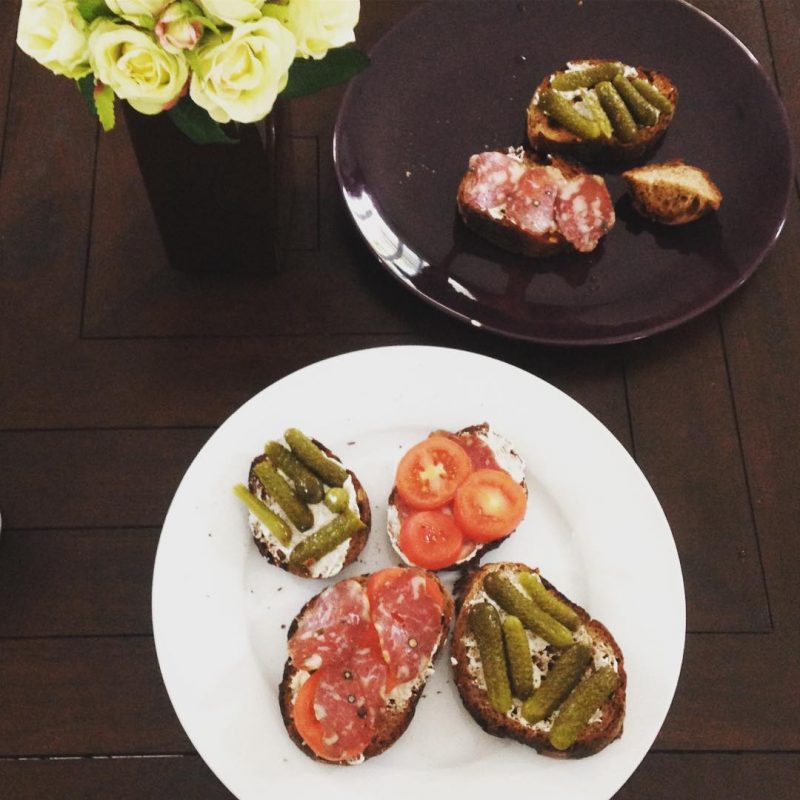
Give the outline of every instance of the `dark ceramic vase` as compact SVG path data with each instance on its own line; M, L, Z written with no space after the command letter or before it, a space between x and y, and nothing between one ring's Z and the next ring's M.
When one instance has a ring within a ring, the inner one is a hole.
M291 211L291 161L288 110L286 104L279 103L262 123L226 126L226 134L238 139L238 144L195 144L177 129L167 114L143 115L123 104L131 142L171 267L186 272L256 272L278 269Z

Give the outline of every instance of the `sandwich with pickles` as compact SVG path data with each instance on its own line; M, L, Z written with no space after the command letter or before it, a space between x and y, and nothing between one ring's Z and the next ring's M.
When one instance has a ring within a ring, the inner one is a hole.
M534 569L518 563L492 563L465 575L456 585L457 615L451 649L454 678L464 705L480 726L490 734L514 739L550 757L582 758L599 752L622 734L626 700L626 677L622 652L607 628L558 591Z
M653 150L672 122L678 100L678 90L668 77L659 72L631 66L612 60L584 59L569 62L564 69L547 76L535 90L527 111L527 132L530 145L536 152L555 153L590 162L627 162L642 158Z
M251 533L261 554L274 564L301 577L330 578L356 559L366 543L371 526L371 511L365 490L353 471L346 468L332 451L296 428L289 428L282 438L267 443L263 453L254 458L250 466L248 483L235 486L233 490L246 506Z

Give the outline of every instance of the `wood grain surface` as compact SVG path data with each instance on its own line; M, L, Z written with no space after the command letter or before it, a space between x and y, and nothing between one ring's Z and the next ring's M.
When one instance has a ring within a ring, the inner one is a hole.
M198 449L229 414L261 388L301 367L342 352L381 345L419 343L457 347L497 357L552 382L590 410L628 449L652 484L668 516L679 549L686 587L688 633L682 674L673 706L652 751L616 797L622 800L713 797L784 800L797 797L800 780L800 557L798 481L800 368L800 194L793 197L782 238L746 286L715 310L672 332L635 344L592 350L553 349L509 341L467 328L421 303L378 268L347 216L332 168L331 135L342 89L292 102L296 213L285 268L274 275L188 276L169 269L123 125L101 136L71 82L55 78L13 47L19 0L2 0L0 15L0 512L0 798L163 798L232 798L197 756L174 714L159 674L152 637L149 585L160 527L177 483ZM793 0L697 0L699 6L740 37L761 63L783 96L795 141L800 141L800 5ZM366 48L419 3L379 0L364 3L358 39ZM337 302L307 288L312 282L335 287Z

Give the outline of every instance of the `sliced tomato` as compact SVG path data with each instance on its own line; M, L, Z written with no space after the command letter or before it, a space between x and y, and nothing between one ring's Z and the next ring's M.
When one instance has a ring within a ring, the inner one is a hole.
M409 571L414 568L397 566L384 569L372 574L368 579L367 590L371 608L374 610L384 589L397 580L404 579ZM444 610L445 604L445 598L438 582L431 574L418 570L417 573L423 574L426 580L426 595L435 602L440 610Z
M455 519L465 535L477 542L484 543L502 538L514 530L525 515L527 497L523 488L505 471L488 469L473 472L457 490L453 507Z
M398 539L399 548L412 563L427 569L439 569L453 564L457 559L463 543L463 534L452 515L437 511L420 511L410 516L403 522Z
M314 713L314 701L317 688L322 672L318 670L307 679L300 689L295 699L293 710L293 718L294 724L301 738L318 757L328 760L338 760L335 756L331 755L323 740L325 735L321 724Z
M427 510L440 507L452 499L456 491L473 469L469 455L459 444L443 436L434 435L411 448L402 459L398 467L396 478L397 491L402 499L416 509Z

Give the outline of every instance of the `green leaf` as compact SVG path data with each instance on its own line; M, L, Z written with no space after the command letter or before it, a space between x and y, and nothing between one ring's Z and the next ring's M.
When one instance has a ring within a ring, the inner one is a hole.
M95 80L94 75L91 73L76 81L79 91L86 102L91 114L95 116L97 112L94 100L94 92Z
M353 48L331 49L324 58L319 60L307 59L296 59L290 68L287 85L280 95L285 98L299 97L314 93L324 88L345 82L369 65L369 58L360 50Z
M210 117L206 111L198 106L189 97L184 97L168 113L176 127L193 142L197 144L238 144L238 140L228 136L219 124Z
M97 85L94 90L94 102L98 118L105 132L111 131L115 124L115 115L114 106L115 96L111 87L106 85Z
M111 12L106 5L105 0L77 0L77 7L80 14L86 22L91 22L98 17L103 16L110 16Z

